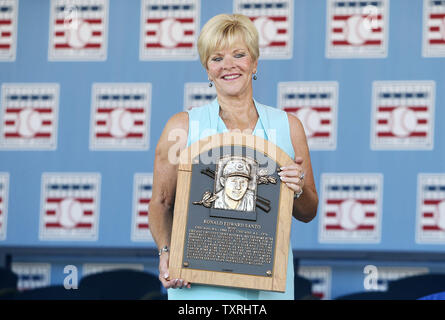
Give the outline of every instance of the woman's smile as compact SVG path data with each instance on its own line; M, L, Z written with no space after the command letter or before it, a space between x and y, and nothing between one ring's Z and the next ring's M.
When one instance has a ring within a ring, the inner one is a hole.
M242 75L239 74L227 74L229 75L225 75L221 78L228 81L237 79L238 78Z

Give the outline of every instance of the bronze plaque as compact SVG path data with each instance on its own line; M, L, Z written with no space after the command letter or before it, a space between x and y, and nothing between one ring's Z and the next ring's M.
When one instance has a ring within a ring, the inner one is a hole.
M185 150L179 168L172 237L170 267L171 277L182 278L190 282L278 291L285 291L285 280L289 243L292 203L293 199L291 190L281 183L278 175L279 167L291 163L292 159L275 145L258 137L236 133L226 133L209 137L206 143L200 141Z

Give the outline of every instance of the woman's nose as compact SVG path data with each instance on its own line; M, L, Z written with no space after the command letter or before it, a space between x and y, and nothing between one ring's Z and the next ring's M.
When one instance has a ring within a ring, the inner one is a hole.
M229 69L233 67L234 65L234 60L232 56L230 55L226 56L223 60L223 68L225 69Z

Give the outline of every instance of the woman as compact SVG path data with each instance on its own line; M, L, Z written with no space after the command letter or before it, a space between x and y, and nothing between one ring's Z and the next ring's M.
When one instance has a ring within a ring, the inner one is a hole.
M149 213L150 228L154 239L160 251L159 278L164 287L168 290L169 299L293 299L293 259L291 249L289 253L286 292L282 293L256 290L190 284L182 279L170 279L168 273L169 251L177 174L177 158L172 160L172 150L180 143L180 149L173 155L178 156L180 151L201 138L212 128L219 133L232 130L240 130L244 133L255 134L275 129L277 141L272 141L295 159L295 163L282 169L280 173L281 180L296 193L292 215L300 221L309 222L315 217L318 204L318 198L314 182L307 142L302 125L296 117L278 109L261 105L253 99L252 78L256 80L259 52L257 29L247 16L236 14L231 15L223 14L211 18L203 28L198 40L198 46L201 62L207 72L210 85L214 85L217 93L217 99L205 106L176 114L169 119L157 145L155 157L153 190ZM184 132L179 141L170 139L172 131L177 136L180 131ZM189 123L199 123L199 130L190 130Z

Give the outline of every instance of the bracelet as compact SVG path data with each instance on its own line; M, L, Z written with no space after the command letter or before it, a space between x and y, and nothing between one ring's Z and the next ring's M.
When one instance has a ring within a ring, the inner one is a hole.
M294 194L294 199L298 199L303 193L303 189L301 188L300 192Z
M161 256L163 252L169 252L169 250L168 246L165 246L159 250L158 255Z

